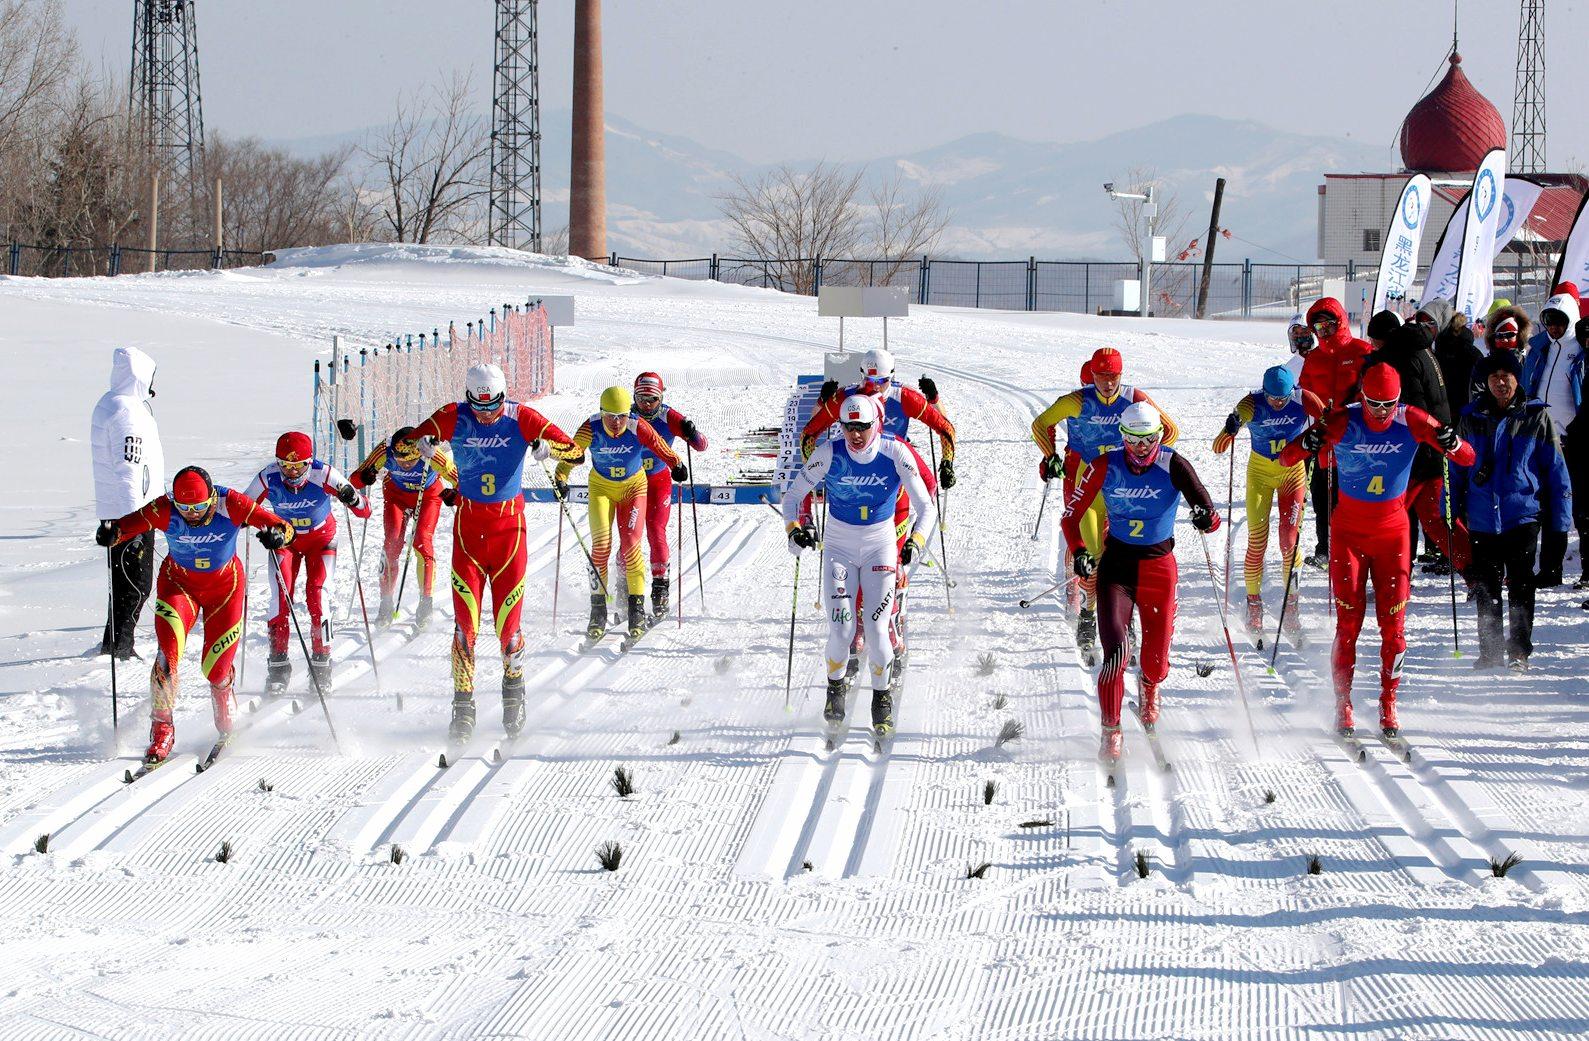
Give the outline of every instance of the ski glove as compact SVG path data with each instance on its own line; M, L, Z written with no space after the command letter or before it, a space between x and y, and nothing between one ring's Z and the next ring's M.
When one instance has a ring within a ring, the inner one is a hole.
M697 426L690 420L686 418L681 420L680 425L681 432L685 439L693 445L699 441L699 432Z
M357 472L357 476L361 484L367 487L373 486L377 477L377 469L373 466L369 466L361 469Z
M101 520L95 534L95 541L99 546L107 548L114 546L119 540L120 534L119 522L113 520Z
M1236 443L1236 439L1222 430L1214 436L1214 455L1223 455L1230 450L1230 446Z
M344 484L336 490L337 498L345 505L351 508L355 508L359 505L360 499L358 490L350 484Z
M683 462L673 464L671 468L670 473L674 482L685 482L690 478L689 470Z
M544 461L551 456L551 448L541 439L534 439L530 445L532 457L538 461Z
M1076 551L1073 555L1073 571L1076 576L1084 580L1092 577L1097 572L1098 560L1088 551L1083 549Z
M1233 437L1239 432L1242 424L1239 415L1233 411L1227 416L1224 426L1224 433Z
M945 490L952 489L957 481L952 460L946 458L940 461L938 472L938 477L941 485Z
M458 493L456 488L446 487L440 493L441 502L449 507L456 507L458 499Z
M1301 447L1310 454L1316 454L1322 450L1325 444L1325 432L1322 424L1315 424L1307 429L1301 436L1300 441Z
M837 381L829 379L825 381L822 386L819 393L819 404L825 404L838 394L839 388Z
M797 557L806 549L813 548L817 545L817 538L815 530L808 525L799 525L790 529L788 533L788 547L791 554Z
M1455 451L1460 440L1456 427L1450 424L1443 424L1437 428L1434 435L1435 441L1444 452L1449 453Z
M1191 522L1198 531L1206 534L1217 530L1220 525L1220 518L1217 512L1205 506L1193 505L1190 509Z
M1040 463L1039 472L1042 479L1046 481L1063 476L1063 458L1057 454L1048 454Z
M925 399L930 403L936 405L939 395L935 382L931 377L923 375L919 378L918 385Z
M914 560L917 554L923 548L919 542L920 536L914 533L906 541L900 552L899 561L902 566L909 566Z
M567 481L561 480L554 480L553 485L553 493L555 498L559 501L567 501L569 494L569 485Z
M273 551L280 550L285 547L290 540L291 534L290 529L275 527L268 527L257 530L256 537L260 543L265 549Z

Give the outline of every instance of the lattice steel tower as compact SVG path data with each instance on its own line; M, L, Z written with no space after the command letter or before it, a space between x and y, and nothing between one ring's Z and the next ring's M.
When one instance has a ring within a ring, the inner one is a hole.
M151 165L162 173L162 196L176 203L175 212L186 206L185 219L177 223L184 235L199 222L199 204L203 196L204 140L194 0L134 0L134 16L129 107L133 131Z
M540 120L539 115L536 0L496 0L496 14L493 119L491 138L491 179L488 233L491 244L535 251L541 250Z
M1521 9L1515 84L1515 95L1509 152L1511 171L1519 173L1538 173L1546 170L1546 115L1544 89L1543 22L1544 0L1521 0Z

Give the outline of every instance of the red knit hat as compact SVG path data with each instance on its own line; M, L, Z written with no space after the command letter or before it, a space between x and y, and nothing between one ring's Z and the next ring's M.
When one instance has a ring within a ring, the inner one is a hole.
M291 431L280 436L276 444L276 459L288 462L307 462L313 459L313 447L312 440L306 433Z
M1087 385L1093 383L1093 373L1091 359L1082 362L1080 373L1080 380L1083 385Z
M653 394L660 397L665 389L663 380L657 372L643 372L636 378L633 388L636 395L643 393Z
M1378 363L1369 368L1363 375L1361 393L1364 398L1376 401L1394 401L1400 398L1402 388L1400 374L1388 364Z
M204 469L194 466L189 466L178 472L173 479L171 490L171 499L174 503L190 506L206 503L216 494L213 483Z
M1101 347L1096 350L1091 359L1092 372L1094 376L1119 376L1123 371L1123 358L1118 350L1108 347Z

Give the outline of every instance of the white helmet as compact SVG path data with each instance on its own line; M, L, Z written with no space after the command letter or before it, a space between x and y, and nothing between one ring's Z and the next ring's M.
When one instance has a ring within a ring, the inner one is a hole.
M482 411L491 411L501 406L506 398L506 386L505 377L501 368L494 364L479 364L470 368L466 377L466 400L470 406Z
M1140 437L1162 432L1163 426L1161 414L1154 406L1146 402L1136 402L1127 407L1122 414L1119 426L1121 433Z
M895 360L890 352L881 348L873 348L861 354L860 373L863 383L879 383L893 380L895 368Z
M839 423L844 424L866 424L876 427L881 419L877 402L870 396L863 394L852 394L844 399L839 411Z

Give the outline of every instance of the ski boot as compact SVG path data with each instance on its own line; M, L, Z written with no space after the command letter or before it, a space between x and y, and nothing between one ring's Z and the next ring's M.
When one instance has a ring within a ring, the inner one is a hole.
M168 714L164 719L157 715L151 720L150 743L143 758L145 766L153 766L164 762L170 756L174 743L174 724Z
M1344 696L1337 694L1335 729L1338 736L1345 737L1351 737L1355 735L1355 729L1353 713L1353 706L1349 694Z
M392 595L382 595L378 604L376 626L383 627L392 624L395 607Z
M885 742L892 738L895 729L893 715L893 702L891 689L874 689L872 694L871 713L876 750L881 751Z
M1156 723L1159 716L1159 697L1157 685L1141 679L1139 690L1139 717L1145 732L1152 733L1156 730Z
M1102 727L1098 757L1101 763L1108 767L1112 767L1118 763L1123 753L1123 735L1121 726L1117 724L1112 726L1105 724Z
M466 743L472 738L476 721L476 707L471 692L455 692L452 704L452 715L448 732L449 743L456 747Z
M1321 545L1316 547L1314 553L1310 556L1306 557L1303 562L1312 568L1323 570L1327 569L1329 565L1329 552L1326 546Z
M526 722L525 691L525 682L522 674L517 677L504 677L502 687L502 719L504 732L510 738L516 738L521 734Z
M418 603L415 618L416 628L423 628L431 618L434 608L432 596L422 596Z
M212 716L217 733L223 741L229 737L233 729L234 694L231 679L229 678L224 686L211 684Z
M1530 667L1528 658L1520 655L1514 655L1508 658L1507 665L1508 669L1515 673L1525 673L1529 671Z
M1098 659L1096 611L1092 608L1083 608L1078 618L1076 629L1076 644L1086 667L1091 668L1097 665Z
M1286 595L1284 610L1285 614L1284 631L1295 647L1301 648L1305 642L1302 633L1299 611L1299 594L1294 590Z
M827 694L823 712L825 745L830 752L835 746L844 729L846 710L846 697L849 687L847 679L828 679L827 684Z
M586 637L587 643L593 644L601 640L606 634L608 620L605 595L598 593L591 593L590 617Z
M644 595L637 594L628 596L628 609L627 613L628 631L628 636L631 641L639 638L647 629L649 625L649 617L646 611L646 604Z
M309 667L312 681L317 691L322 695L330 695L332 688L332 679L331 675L332 665L328 650L318 650L311 655Z
M1263 633L1263 604L1261 594L1248 594L1246 598L1247 612L1247 626L1251 634L1260 640L1260 647Z
M267 661L266 692L267 696L278 696L284 693L289 683L293 667L283 651L279 656L273 651Z
M653 576L651 590L652 613L654 617L660 618L666 615L669 605L669 579L665 576Z

